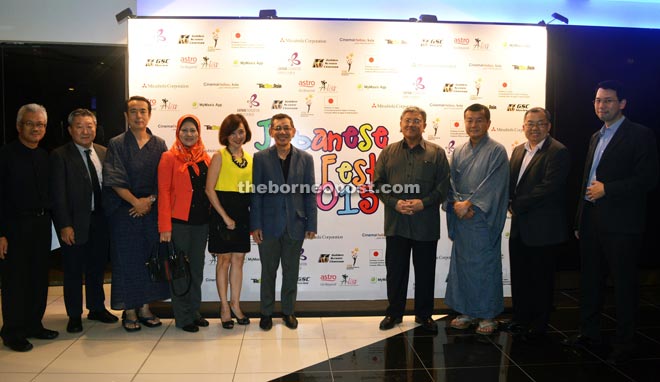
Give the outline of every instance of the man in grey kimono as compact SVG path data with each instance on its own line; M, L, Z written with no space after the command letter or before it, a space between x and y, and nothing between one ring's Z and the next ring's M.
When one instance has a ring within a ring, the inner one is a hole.
M472 104L464 110L464 121L469 140L454 151L451 162L451 185L448 196L447 217L449 239L453 241L445 299L445 303L461 314L450 322L451 327L458 329L466 329L478 322L477 334L492 334L497 326L493 318L503 311L503 293L501 269L501 233L505 223L508 200L509 165L505 147L488 137L488 129L491 125L489 107L479 104Z

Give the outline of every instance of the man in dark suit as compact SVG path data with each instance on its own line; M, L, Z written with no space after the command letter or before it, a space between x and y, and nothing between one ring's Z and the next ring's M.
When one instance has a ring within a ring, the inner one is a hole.
M565 191L566 181L570 168L570 157L567 148L548 134L552 126L549 112L542 108L536 107L525 112L523 129L527 142L514 148L510 161L510 199L509 210L512 215L509 245L513 310L514 314L508 329L517 334L522 334L526 339L533 340L544 338L552 306L556 257L559 244L568 240L568 230L565 200Z
M38 143L45 137L47 118L46 108L37 104L28 104L21 107L17 114L18 139L5 145L0 148L0 267L2 278L2 309L3 325L0 331L4 345L15 351L22 352L30 351L33 347L28 338L51 340L58 336L58 332L44 328L42 321L46 309L48 290L48 273L51 242L51 218L48 191L48 153Z
M104 306L105 297L103 288L104 272L108 257L108 232L101 201L102 164L106 153L106 148L93 142L96 135L96 116L88 109L76 109L68 116L69 130L72 141L54 150L51 156L51 178L50 182L54 221L62 247L62 253L64 277L64 299L68 317L67 331L71 333L83 331L81 318L82 310L82 277L84 273L88 319L109 323L117 322L118 318L110 313Z
M637 260L642 247L646 218L646 194L656 185L658 177L658 162L656 140L651 130L624 117L622 112L627 102L622 84L617 81L605 81L598 84L594 105L597 116L604 124L599 131L592 135L586 160L576 220L576 237L580 239L581 269L580 328L579 335L566 339L565 344L580 347L589 347L601 342L600 325L600 310L605 276L609 272L615 289L616 319L616 334L608 361L612 363L624 362L630 359L634 349L635 319L638 307L638 287Z
M316 196L314 192L314 163L311 155L292 146L291 141L296 131L291 117L285 114L276 114L271 119L269 133L275 142L274 146L254 154L253 173L254 191L252 195L250 217L251 228L255 242L259 245L260 260L262 265L260 295L262 316L259 324L262 330L270 330L272 326L272 317L275 298L275 285L277 269L282 262L282 276L281 301L284 324L291 329L296 329L298 324L294 311L297 289L300 255L304 239L314 239L317 229L317 217Z

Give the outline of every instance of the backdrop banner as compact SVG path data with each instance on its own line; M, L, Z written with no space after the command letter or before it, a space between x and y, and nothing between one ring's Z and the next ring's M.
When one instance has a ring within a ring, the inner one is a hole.
M211 154L220 148L218 132L222 119L231 112L245 115L253 134L245 149L252 153L270 147L269 118L279 112L292 116L297 132L292 144L314 155L316 180L321 190L317 195L319 218L317 239L305 241L300 258L298 300L363 300L386 299L383 221L383 206L372 192L365 192L361 186L372 184L375 162L381 150L389 143L402 140L398 121L405 106L415 105L427 110L427 125L423 138L444 148L449 158L455 147L467 141L462 111L473 102L487 105L491 112L490 136L510 151L525 140L522 130L524 112L534 106L545 106L546 54L547 41L546 28L537 26L431 23L383 21L195 19L129 19L129 94L146 96L151 101L153 109L150 127L153 133L165 139L169 147L174 141L175 123L182 114L193 113L203 122L201 138ZM255 243L245 259L242 300L259 301L260 263ZM442 213L442 237L438 245L435 297L444 297L451 244L446 234L446 220ZM203 287L203 301L218 301L214 257L208 252ZM508 221L502 240L503 282L509 296ZM414 297L414 276L411 271L408 295Z

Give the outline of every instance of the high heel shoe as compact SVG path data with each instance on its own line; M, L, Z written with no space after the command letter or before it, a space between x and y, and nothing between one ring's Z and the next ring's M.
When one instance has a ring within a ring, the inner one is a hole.
M220 316L221 320L221 324L224 329L233 329L234 325L234 321L231 318L231 307L230 309L230 318L228 321L224 321L222 317L222 308L221 311Z
M250 324L250 319L246 316L244 314L244 316L240 318L236 315L231 307L230 308L231 316L234 318L236 318L236 322L240 325L246 325Z
M234 321L230 319L229 321L222 321L221 319L221 324L224 329L233 329L234 325Z

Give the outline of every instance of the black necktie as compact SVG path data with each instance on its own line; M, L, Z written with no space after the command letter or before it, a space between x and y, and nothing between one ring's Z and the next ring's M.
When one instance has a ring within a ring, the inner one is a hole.
M96 170L93 162L91 158L91 149L85 150L87 159L88 169L90 173L91 180L93 189L94 203L94 207L96 211L101 207L101 189L100 184Z

